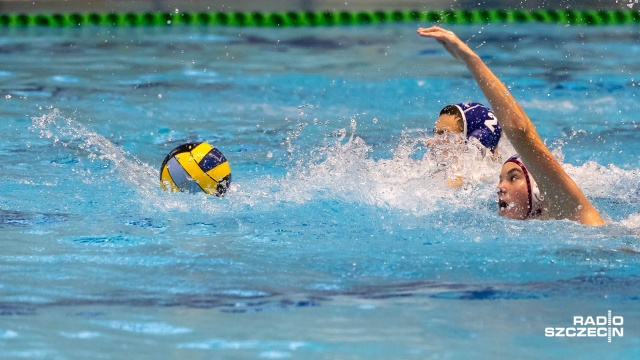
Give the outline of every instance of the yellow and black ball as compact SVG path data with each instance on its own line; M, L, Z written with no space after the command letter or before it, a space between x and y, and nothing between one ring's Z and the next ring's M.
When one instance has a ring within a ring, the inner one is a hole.
M173 150L167 155L162 164L160 174L161 187L165 190L187 192L191 193L200 192L204 192L211 195L224 196L231 182L231 170L228 162L225 156L215 147L205 142L198 143L187 143L179 146Z

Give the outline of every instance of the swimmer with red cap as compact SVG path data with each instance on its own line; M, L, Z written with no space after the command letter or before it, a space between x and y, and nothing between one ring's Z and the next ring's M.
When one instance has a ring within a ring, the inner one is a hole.
M508 160L502 167L498 189L499 214L508 218L519 219L537 218L542 219L568 219L587 225L603 225L604 221L596 209L551 153L538 134L534 125L506 87L486 65L476 53L472 50L451 31L436 26L428 28L418 28L418 35L436 39L453 57L462 61L468 68L487 99L500 123L503 131L519 155Z

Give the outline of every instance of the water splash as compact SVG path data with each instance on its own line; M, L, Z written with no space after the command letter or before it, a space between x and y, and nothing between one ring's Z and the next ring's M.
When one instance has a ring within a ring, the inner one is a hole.
M632 214L626 219L621 220L620 223L623 227L632 231L638 236L640 236L640 214Z
M281 201L306 201L318 197L344 200L384 208L406 210L420 214L431 213L453 203L460 206L477 206L479 201L484 201L493 194L492 190L487 191L487 186L494 177L501 163L483 155L476 143L451 142L451 146L433 148L423 156L415 156L426 147L431 139L422 131L405 131L394 149L391 158L375 160L372 155L372 148L357 133L357 121L352 118L349 131L345 128L336 131L331 135L334 139L327 144L313 150L312 154L297 154L298 159L279 185L283 191L277 191L276 198ZM454 173L464 177L464 185L458 189L449 187L446 180Z
M592 161L588 161L580 166L574 166L570 164L564 164L563 166L567 172L578 184L587 196L617 199L624 199L630 202L636 202L640 201L640 189L638 185L640 178L640 169L625 170L612 165L604 166Z
M50 139L54 145L79 150L87 160L104 163L104 172L115 175L106 181L122 181L141 196L136 201L149 209L164 211L197 211L207 214L223 211L240 213L248 208L270 210L282 203L300 204L318 200L339 201L410 212L416 215L430 214L445 209L481 209L488 212L487 205L495 200L495 187L502 162L514 152L506 138L499 144L497 157L487 156L482 146L473 139L469 142L448 140L449 147L429 147L429 142L435 140L422 130L404 131L389 158L376 160L372 155L372 148L357 132L357 121L351 118L349 129L341 128L324 139L324 143L304 153L296 143L305 129L302 125L289 135L286 146L291 160L285 176L274 176L269 174L233 183L227 197L220 199L201 194L166 193L160 190L158 184L158 169L143 162L103 136L89 129L74 119L64 117L58 109L53 109L48 113L32 118L31 129L44 139ZM563 164L568 173L590 198L610 198L622 200L626 205L640 200L640 190L637 185L640 177L640 170L623 170L612 165L604 166L591 161L579 166ZM461 176L463 185L455 188L448 185L447 180L453 174ZM623 215L627 225L633 227L638 217ZM562 161L561 144L553 152ZM80 174L85 178L97 177L89 171Z
M116 178L124 181L132 187L146 194L153 192L152 188L156 187L159 176L158 170L128 153L121 147L115 144L105 137L89 129L74 119L64 117L58 109L51 109L51 112L32 118L31 131L39 133L40 138L51 140L54 146L60 146L67 148L79 150L90 162L101 162L108 174L117 174ZM89 170L84 172L84 176L96 178Z

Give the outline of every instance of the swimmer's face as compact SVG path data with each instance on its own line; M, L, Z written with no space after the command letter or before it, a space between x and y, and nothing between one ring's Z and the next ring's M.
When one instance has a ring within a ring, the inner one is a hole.
M464 125L462 120L459 116L448 114L441 114L437 120L434 127L434 135L442 135L446 132L460 134L464 131Z
M462 119L456 115L446 114L441 114L436 122L433 130L434 136L426 143L432 156L434 156L439 163L450 157L449 150L454 152L451 145L458 145L464 142L463 130L464 131Z
M500 175L500 180L498 186L498 214L502 216L513 219L526 219L529 211L528 191L525 174L517 164L511 162L507 162L502 167Z

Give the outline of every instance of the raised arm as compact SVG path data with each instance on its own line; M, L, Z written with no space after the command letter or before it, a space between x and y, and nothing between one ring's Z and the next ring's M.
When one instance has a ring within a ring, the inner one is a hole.
M598 212L575 183L568 175L543 142L530 119L506 87L487 66L476 53L472 50L452 32L438 27L418 28L418 35L436 39L454 57L464 62L472 74L490 104L492 109L499 120L504 132L537 182L543 195L548 199L548 213L550 217L557 219L569 219L588 225L600 225L604 223Z

